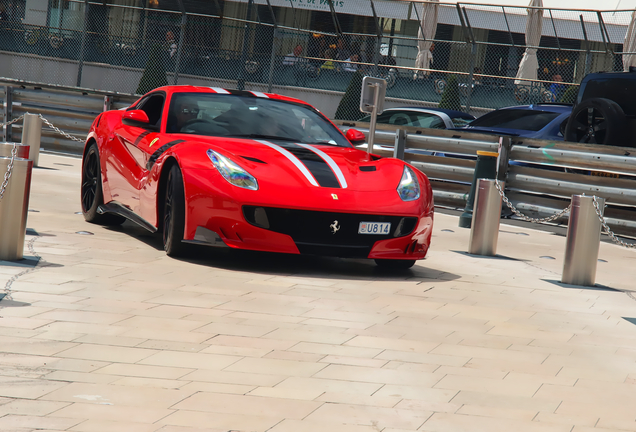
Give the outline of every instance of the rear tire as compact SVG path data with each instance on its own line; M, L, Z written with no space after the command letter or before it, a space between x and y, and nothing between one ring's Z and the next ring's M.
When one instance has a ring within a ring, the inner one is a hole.
M377 266L384 269L393 270L405 270L411 268L415 264L416 260L402 260L380 259L375 259Z
M163 221L163 241L164 249L168 256L175 257L182 256L187 246L182 242L185 228L185 199L183 179L179 166L175 164L170 169L167 179L166 189L164 202Z
M104 204L103 197L101 169L98 146L93 142L85 153L82 163L81 198L82 212L86 222L104 225L121 225L125 220L125 218L112 214L99 214L97 211L98 207Z
M621 107L612 100L604 98L593 98L584 101L575 107L567 123L564 137L566 141L585 143L624 146L625 116Z

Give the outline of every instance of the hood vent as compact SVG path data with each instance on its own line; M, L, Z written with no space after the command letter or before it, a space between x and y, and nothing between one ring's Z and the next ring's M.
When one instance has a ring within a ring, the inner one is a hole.
M376 166L360 166L360 171L367 172L377 171L376 170Z
M267 163L259 159L247 156L239 156L245 159L256 163L267 164Z

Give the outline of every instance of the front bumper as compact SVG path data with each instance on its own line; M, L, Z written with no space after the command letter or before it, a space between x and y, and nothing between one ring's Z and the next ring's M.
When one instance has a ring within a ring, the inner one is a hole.
M432 204L427 206L428 214L400 214L365 213L284 208L280 206L267 206L242 203L240 198L231 195L236 189L222 190L211 188L205 177L184 171L187 201L185 241L214 246L226 246L239 249L296 254L319 255L356 258L389 259L421 259L425 257L429 248L433 224ZM391 222L391 232L386 235L357 234L360 222ZM336 221L338 230L334 233L331 227ZM375 198L381 203L383 198L380 192Z

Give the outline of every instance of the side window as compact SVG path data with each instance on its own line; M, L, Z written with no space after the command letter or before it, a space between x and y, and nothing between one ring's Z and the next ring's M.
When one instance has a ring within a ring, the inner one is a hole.
M444 128L444 124L442 120L439 116L432 114L427 114L421 113L417 115L418 117L417 126L425 128Z
M392 115L389 120L389 124L398 125L411 125L411 118L407 115L409 114L399 112Z
M429 128L440 129L445 129L446 127L444 121L439 116L431 121Z
M145 112L148 116L150 123L150 125L158 127L160 123L162 113L164 104L164 96L161 94L155 94L149 96L143 100L138 104L137 108Z

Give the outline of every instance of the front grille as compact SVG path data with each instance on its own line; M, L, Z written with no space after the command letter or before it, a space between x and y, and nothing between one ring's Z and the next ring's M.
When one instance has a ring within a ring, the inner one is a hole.
M411 234L415 227L418 218L411 217L326 212L264 207L244 206L243 213L247 221L256 226L291 236L297 245L301 253L323 255L347 256L352 257L366 257L374 243L378 241ZM391 233L384 235L378 235L358 234L359 222L391 222ZM334 233L331 227L336 221L339 229ZM254 215L261 215L258 219Z

